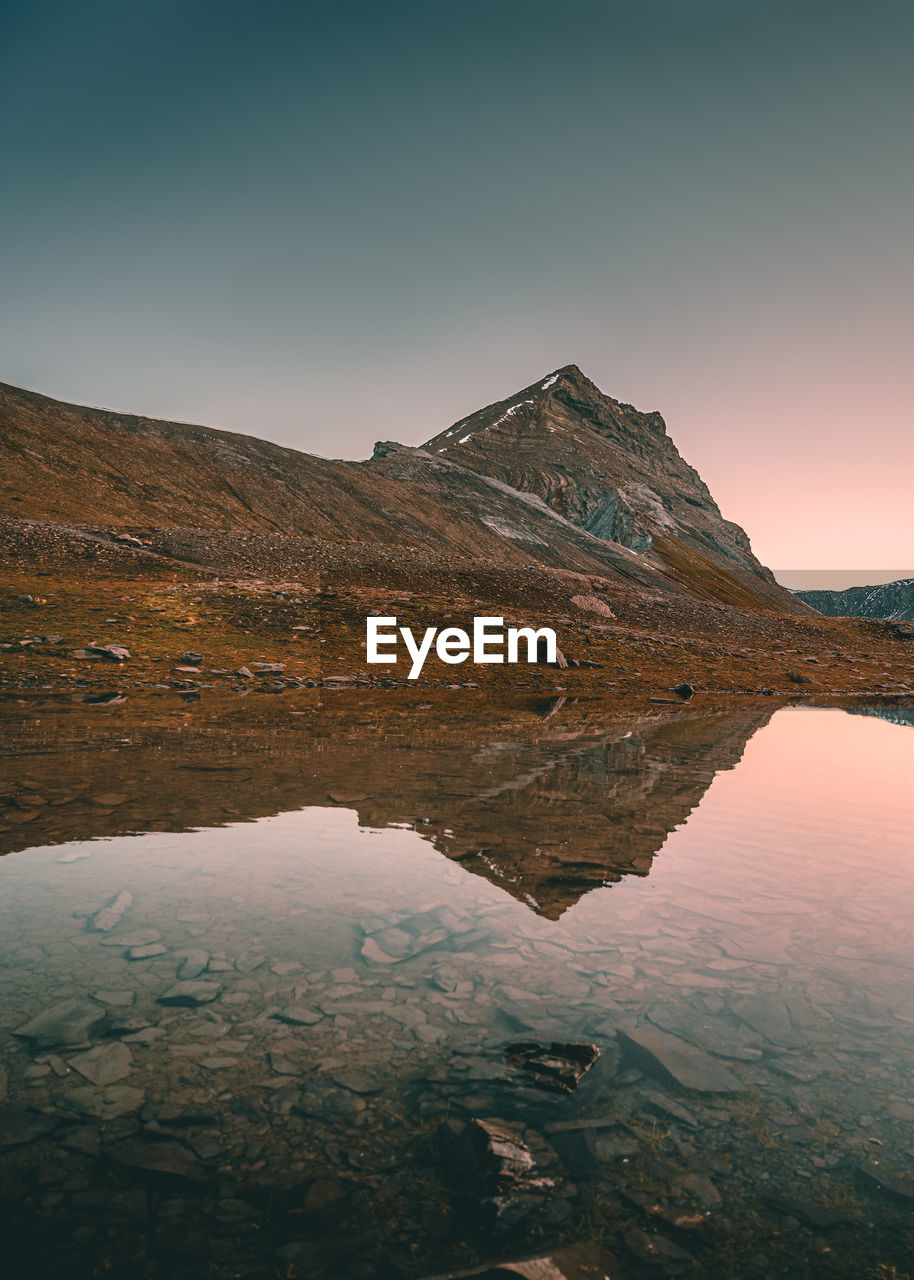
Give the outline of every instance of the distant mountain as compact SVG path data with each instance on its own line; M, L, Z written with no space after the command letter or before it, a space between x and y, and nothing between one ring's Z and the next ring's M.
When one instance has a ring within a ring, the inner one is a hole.
M676 450L658 414L644 414L605 396L574 366L567 366L507 400L480 411L418 449L384 442L366 462L332 461L235 433L66 404L0 383L0 514L72 527L130 530L200 530L302 538L422 552L449 564L472 558L509 570L535 565L601 577L634 590L795 614L808 612L799 598L777 584L753 556L745 532L723 519L707 488Z
M874 586L853 587L842 591L816 590L804 590L795 593L799 598L822 614L832 617L846 617L850 616L880 618L896 621L914 621L914 578L909 578Z

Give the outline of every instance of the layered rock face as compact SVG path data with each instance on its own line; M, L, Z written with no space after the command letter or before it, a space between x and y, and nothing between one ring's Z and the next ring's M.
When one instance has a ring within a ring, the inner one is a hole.
M720 571L737 577L746 587L782 604L783 591L753 554L747 535L738 525L724 519L700 475L686 463L668 435L660 413L642 411L605 395L574 365L566 366L509 398L475 412L425 443L426 451L540 498L568 521L596 536L646 556L695 586L710 588Z
M914 577L874 586L854 587L840 591L824 590L804 590L796 593L799 598L822 614L832 617L847 617L851 616L879 618L895 621L914 622Z

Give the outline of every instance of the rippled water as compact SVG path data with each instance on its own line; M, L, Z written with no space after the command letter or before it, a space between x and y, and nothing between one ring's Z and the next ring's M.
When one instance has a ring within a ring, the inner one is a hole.
M549 720L490 731L446 758L402 725L393 744L352 742L310 754L295 740L300 772L265 755L258 800L299 795L303 806L245 822L244 777L223 760L194 802L212 824L215 785L225 826L118 835L118 812L146 793L128 745L110 746L109 790L80 789L79 772L43 749L7 794L14 851L0 862L0 1021L7 1096L2 1188L13 1235L37 1274L258 1275L434 1275L498 1257L531 1255L558 1240L598 1241L614 1254L614 1276L899 1275L914 1249L908 1224L914 1197L914 736L903 709L874 714L796 707L665 721L616 715L610 727ZM516 1186L504 1205L462 1155L465 1127L475 1116L509 1123L548 1174L548 1191ZM596 1044L601 1056L573 1094L543 1091L506 1067L506 1048L516 1041ZM69 1000L88 1002L90 1025L55 1044L27 1031L33 1016ZM193 822L174 793L143 799L146 826ZM91 832L101 813L111 834L22 848L21 830Z

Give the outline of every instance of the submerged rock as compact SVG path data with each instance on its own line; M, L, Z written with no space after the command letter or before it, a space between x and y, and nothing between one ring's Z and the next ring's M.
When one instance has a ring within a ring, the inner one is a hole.
M194 1154L176 1142L137 1138L116 1145L106 1152L108 1158L125 1167L146 1173L195 1181L204 1181L207 1177L207 1171Z
M127 958L131 960L137 960L153 958L166 954L167 950L164 944L157 942L151 942L130 948L127 954Z
M47 1048L56 1046L81 1047L89 1043L89 1031L107 1016L105 1009L93 1001L85 999L72 999L60 1003L41 1013L13 1031L15 1036L31 1040L36 1048Z
M434 1280L470 1280L474 1277L484 1280L493 1280L497 1277L519 1277L523 1280L602 1280L616 1273L615 1259L600 1245L588 1242L563 1246L548 1253L526 1258L487 1264L470 1271L462 1270L435 1277Z
M107 1085L112 1084L128 1075L133 1062L132 1055L128 1047L119 1041L108 1044L101 1045L67 1060L67 1064L92 1083L98 1085Z
M505 1052L509 1073L509 1078L513 1077L547 1091L570 1093L575 1090L580 1080L599 1058L600 1051L595 1045L583 1043L566 1044L555 1042L546 1045L536 1042L517 1042L508 1046Z
M68 1109L106 1121L134 1113L142 1107L145 1101L145 1095L142 1090L127 1085L113 1084L104 1087L84 1086L71 1091L62 1097L61 1102Z
M323 1019L323 1014L300 1004L293 1004L275 1012L271 1015L274 1019L289 1025L314 1025Z
M624 1049L639 1067L668 1081L672 1081L686 1088L702 1092L742 1092L745 1086L727 1067L704 1052L668 1033L646 1026L638 1028L620 1029L618 1035Z
M496 1118L473 1118L464 1126L443 1125L440 1134L449 1173L456 1184L461 1198L470 1200L482 1226L488 1228L509 1229L536 1211L546 1222L555 1222L567 1215L567 1199L576 1193L576 1187L566 1181L556 1152L540 1134L526 1126Z
M11 1106L0 1106L0 1149L23 1145L46 1136L55 1129L59 1122L56 1117L27 1110L23 1111Z
M634 1256L640 1261L653 1264L665 1275L671 1276L679 1273L691 1265L693 1260L690 1254L679 1246L663 1237L632 1227L624 1236L625 1243Z
M914 1202L914 1179L907 1173L893 1169L877 1160L864 1160L858 1166L858 1171L864 1179L882 1190L899 1199Z
M109 932L119 923L122 917L133 901L133 895L129 891L124 890L113 898L107 905L94 916L90 927L95 931Z
M194 980L178 982L158 999L158 1003L167 1006L191 1007L212 1002L218 998L222 991L222 986L216 983Z
M188 981L198 978L206 969L210 961L209 955L204 949L194 948L182 953L181 962L177 975L180 981Z

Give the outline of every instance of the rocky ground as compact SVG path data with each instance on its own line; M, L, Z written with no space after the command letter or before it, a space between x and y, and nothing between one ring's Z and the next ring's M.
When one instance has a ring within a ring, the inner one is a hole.
M913 688L914 628L880 620L793 617L765 610L741 610L672 593L653 593L603 578L542 567L508 568L486 559L451 562L432 555L282 536L171 530L107 531L8 519L0 527L4 553L0 582L0 688L94 691L169 690L194 698L217 688L272 691L300 684L407 685L405 659L396 667L369 666L365 660L365 618L373 612L393 615L416 632L428 626L468 625L474 615L495 613L511 625L552 625L569 666L564 669L530 666L447 666L431 656L416 686L619 696L669 696L670 687L686 681L701 695L907 695Z

